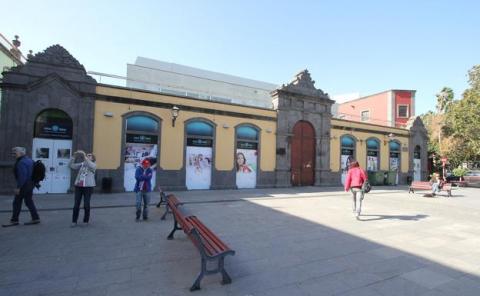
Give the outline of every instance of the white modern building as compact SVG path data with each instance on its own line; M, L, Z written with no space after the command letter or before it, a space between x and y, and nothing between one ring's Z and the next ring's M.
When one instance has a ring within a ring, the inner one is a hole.
M277 88L276 84L269 83L235 76L201 69L147 58L138 56L134 64L127 64L127 87L190 97L201 99L267 108L272 108L272 105L270 92Z

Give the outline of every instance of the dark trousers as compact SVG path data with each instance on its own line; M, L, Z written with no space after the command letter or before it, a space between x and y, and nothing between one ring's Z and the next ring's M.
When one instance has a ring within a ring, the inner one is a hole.
M75 186L75 201L73 211L72 222L77 223L78 218L79 214L80 206L82 198L83 196L84 202L84 217L83 222L87 223L89 222L90 212L90 201L93 190L93 187L79 187Z
M20 189L20 193L14 197L13 204L13 209L11 221L14 222L18 222L20 213L22 208L22 200L29 210L31 215L32 220L39 220L39 216L32 198L34 185L33 186L33 182L29 182Z

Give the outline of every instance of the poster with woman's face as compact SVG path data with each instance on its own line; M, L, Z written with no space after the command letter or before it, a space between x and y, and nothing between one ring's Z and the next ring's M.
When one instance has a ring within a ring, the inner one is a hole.
M188 190L195 189L209 189L211 184L212 151L212 147L208 147L186 146L186 186Z
M374 156L367 156L367 171L377 171L378 167L378 157Z
M342 153L341 158L341 180L342 185L346 183L345 182L346 177L350 164L351 160L353 159L352 155L343 155Z
M256 188L257 163L257 150L249 149L237 149L236 154L235 164L236 174L236 182L237 188Z
M124 185L125 191L133 191L136 181L135 176L135 172L137 167L141 166L141 162L145 159L147 159L150 161L153 172L151 182L153 189L155 186L155 180L156 172L155 168L157 163L157 144L131 143L126 143L125 147L124 156Z

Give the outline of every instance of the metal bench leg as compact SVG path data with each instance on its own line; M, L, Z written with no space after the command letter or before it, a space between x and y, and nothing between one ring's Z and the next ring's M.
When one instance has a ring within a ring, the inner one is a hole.
M200 283L206 273L206 261L203 257L201 260L201 270L194 283L190 289L190 291L200 290Z
M174 237L174 232L177 230L181 230L180 226L179 228L178 225L178 224L176 220L174 220L174 227L172 231L170 233L167 238L168 240L172 240Z
M222 285L229 284L233 281L231 279L230 277L226 271L224 267L224 257L220 257L222 258L219 258L219 264L218 269L221 271L222 275Z
M169 207L170 206L166 205L166 208L164 213L161 218L161 220L165 220L166 216L169 212Z

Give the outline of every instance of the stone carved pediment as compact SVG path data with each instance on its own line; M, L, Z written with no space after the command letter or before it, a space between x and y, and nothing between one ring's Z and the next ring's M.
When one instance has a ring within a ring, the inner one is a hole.
M320 89L315 89L315 81L311 77L310 72L306 69L296 74L293 80L288 84L283 84L279 89L279 90L303 95L311 97L326 99L330 100L329 96Z
M77 69L86 72L84 66L78 62L78 60L73 57L67 50L60 45L56 44L49 47L42 52L36 54L28 59L29 62L34 62L38 63L49 64L63 67L67 67Z

